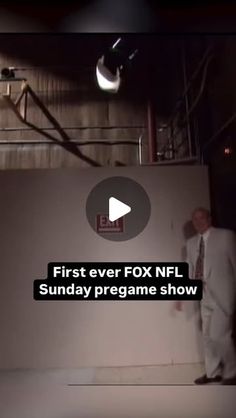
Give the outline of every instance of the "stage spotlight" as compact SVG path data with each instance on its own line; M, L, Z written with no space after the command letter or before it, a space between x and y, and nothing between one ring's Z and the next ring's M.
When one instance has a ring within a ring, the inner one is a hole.
M1 69L1 71L0 75L2 80L8 79L6 80L12 79L16 78L15 77L14 67L9 67Z
M113 93L117 93L120 87L121 82L121 78L125 70L130 62L134 57L138 51L137 49L131 53L126 51L120 47L118 48L121 42L121 38L119 38L109 50L106 54L99 58L96 66L96 75L98 84L101 89L108 92Z
M116 68L116 72L115 74L105 65L104 60L104 56L103 56L98 60L96 68L96 75L99 87L103 90L113 93L117 92L120 86L121 80L119 67Z

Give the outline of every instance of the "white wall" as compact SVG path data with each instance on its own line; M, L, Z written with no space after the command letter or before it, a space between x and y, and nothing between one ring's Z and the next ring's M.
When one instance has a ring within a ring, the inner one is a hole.
M209 207L208 176L206 167L183 167L103 168L82 170L45 170L5 171L0 173L0 252L1 256L0 271L0 368L24 368L138 365L195 362L202 358L199 349L199 338L194 319L185 313L173 314L172 310L173 302L153 302L65 301L33 301L33 279L46 278L48 261L180 261L184 239L183 226L190 217L191 212L196 206L203 205ZM110 242L96 235L87 222L85 210L87 194L98 181L113 175L124 175L138 181L146 190L151 200L152 210L150 220L145 230L134 239L123 242Z

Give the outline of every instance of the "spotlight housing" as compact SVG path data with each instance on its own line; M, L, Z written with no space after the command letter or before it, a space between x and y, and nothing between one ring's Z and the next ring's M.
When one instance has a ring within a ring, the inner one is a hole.
M121 48L120 44L122 39L120 37L109 50L103 55L98 59L96 67L96 76L98 84L101 89L110 93L117 93L120 87L122 76L125 70L130 62L134 57L138 51L137 49L131 53L126 50Z
M1 79L14 79L15 77L14 67L8 67L1 69L1 74L0 72Z
M96 75L99 87L103 90L104 90L111 93L116 93L119 89L121 81L120 72L120 68L118 67L117 66L115 74L104 64L105 57L103 56L98 60L96 68Z

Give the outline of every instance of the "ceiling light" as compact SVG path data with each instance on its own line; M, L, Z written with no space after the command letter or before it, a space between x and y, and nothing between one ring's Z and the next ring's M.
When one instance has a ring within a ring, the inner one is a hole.
M96 66L96 75L98 84L101 89L108 92L113 93L117 93L120 87L121 81L122 76L124 71L127 67L130 62L134 58L138 51L137 49L131 52L126 49L128 48L121 47L121 38L119 38L107 52L99 58Z

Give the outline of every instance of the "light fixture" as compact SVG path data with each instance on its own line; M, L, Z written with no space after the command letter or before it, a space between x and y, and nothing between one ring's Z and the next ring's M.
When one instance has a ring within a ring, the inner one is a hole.
M98 84L101 89L108 92L113 93L117 93L120 87L121 82L121 78L124 70L128 64L134 57L138 51L137 49L131 53L126 51L120 47L121 39L119 38L108 51L108 52L98 59L96 67L96 75Z
M104 56L103 56L98 60L96 68L96 75L99 87L103 90L113 93L117 92L120 86L121 80L119 67L116 68L116 70L115 74L105 65L104 60Z
M6 80L13 79L15 78L15 71L14 73L15 68L13 67L8 67L1 69L1 71L0 76L2 80L8 79Z
M233 152L232 148L228 146L224 148L224 154L227 155L231 155Z

